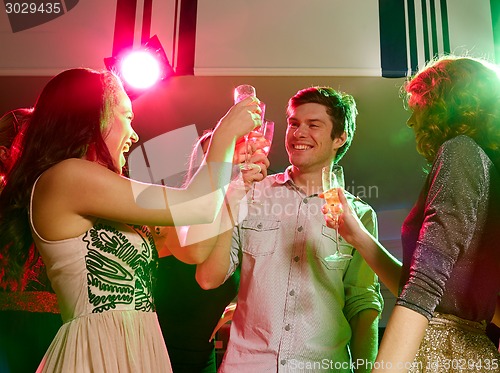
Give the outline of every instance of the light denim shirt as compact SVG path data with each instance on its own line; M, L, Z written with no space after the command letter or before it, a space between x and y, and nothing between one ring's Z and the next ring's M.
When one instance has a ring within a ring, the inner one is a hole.
M248 205L248 216L234 229L229 276L241 262L241 276L237 308L231 325L230 340L220 372L314 372L321 371L350 372L352 367L348 345L351 338L350 319L359 312L366 309L374 309L381 313L383 305L377 277L354 248L341 239L340 250L354 255L350 260L333 261L326 259L335 252L335 231L326 226L321 208L325 201L316 196L305 196L294 184L287 172L269 176L261 182L255 184L254 203ZM368 231L377 237L377 219L372 207L348 194L348 199Z

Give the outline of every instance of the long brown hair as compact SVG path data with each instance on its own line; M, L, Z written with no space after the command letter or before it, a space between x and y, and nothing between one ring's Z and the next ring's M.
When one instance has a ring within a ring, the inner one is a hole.
M20 108L8 112L0 118L0 147L5 147L9 152L7 155L8 161L6 162L0 157L0 176L5 176L11 165L10 157L11 147L13 146L15 138L19 135L24 124L28 121L32 114L33 110L32 108ZM16 148L11 150L16 153Z
M91 153L92 159L118 173L102 135L109 123L113 108L118 102L117 94L122 88L120 81L110 71L98 72L90 69L78 68L64 71L50 80L39 96L35 106L30 123L26 127L23 135L20 153L16 155L15 163L7 176L5 188L0 195L0 286L14 290L22 289L24 285L23 276L38 260L38 254L33 247L28 215L31 192L36 179L45 171L57 163L70 158L81 158Z

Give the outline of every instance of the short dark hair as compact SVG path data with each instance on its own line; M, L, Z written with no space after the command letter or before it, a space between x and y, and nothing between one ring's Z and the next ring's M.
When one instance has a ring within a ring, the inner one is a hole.
M337 163L342 158L349 148L353 139L356 128L356 117L358 113L355 101L353 97L346 93L334 90L333 88L325 86L315 86L300 90L288 101L287 118L290 114L290 110L307 103L316 103L326 107L326 111L333 123L331 135L332 140L340 136L345 132L347 136L344 145L338 149L334 162Z

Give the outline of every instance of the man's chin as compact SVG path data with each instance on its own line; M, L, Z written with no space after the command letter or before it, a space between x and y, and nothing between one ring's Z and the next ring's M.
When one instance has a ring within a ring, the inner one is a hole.
M292 165L297 165L305 164L309 163L309 155L304 153L298 153L296 152L290 155L289 156L289 160Z

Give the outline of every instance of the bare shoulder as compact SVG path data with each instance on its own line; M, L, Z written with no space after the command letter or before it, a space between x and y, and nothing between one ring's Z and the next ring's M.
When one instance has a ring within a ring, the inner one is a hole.
M113 183L123 178L117 174L109 170L105 167L94 162L76 158L62 161L45 171L40 177L35 187L33 197L35 205L49 209L54 206L80 210L92 200L97 193L102 193L102 191L112 189Z
M119 176L105 167L94 162L88 161L83 159L71 158L60 162L47 170L41 177L37 185L37 189L49 188L54 191L59 187L65 188L73 186L79 189L90 183L94 183L103 178L114 177Z
M74 158L70 158L62 161L53 166L46 171L45 172L43 177L48 179L56 177L72 176L79 175L83 172L85 173L89 172L90 173L110 171L106 168L94 162L83 159Z

